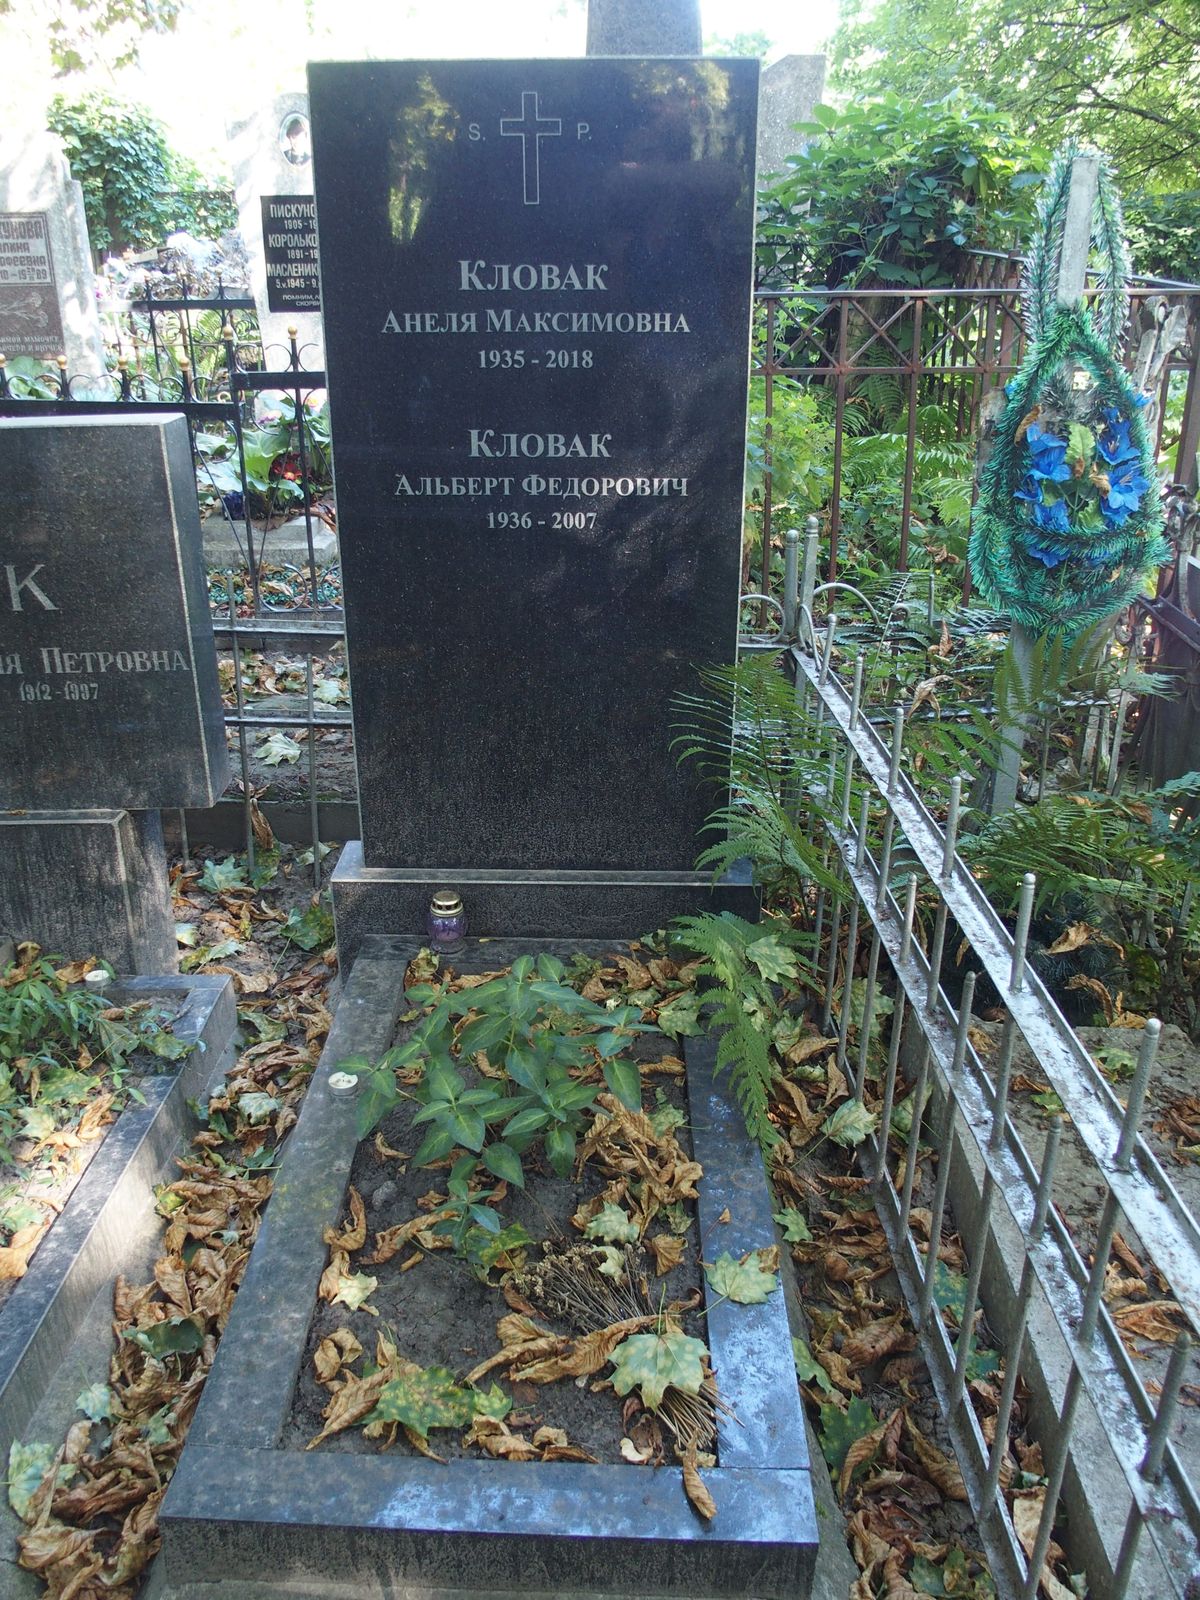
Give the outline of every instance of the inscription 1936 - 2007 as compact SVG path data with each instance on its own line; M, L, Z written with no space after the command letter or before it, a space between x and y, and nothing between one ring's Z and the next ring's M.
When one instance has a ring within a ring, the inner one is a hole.
M711 801L670 753L673 692L694 688L696 665L731 659L735 648L751 278L757 64L753 62L597 60L576 62L322 64L309 68L316 197L361 801L367 865L652 868L689 867Z

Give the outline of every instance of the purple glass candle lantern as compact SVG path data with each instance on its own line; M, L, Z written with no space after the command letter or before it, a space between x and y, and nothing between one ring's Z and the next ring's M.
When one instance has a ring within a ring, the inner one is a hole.
M434 892L426 918L426 928L433 950L438 953L454 953L464 948L467 924L462 898L456 890L442 889Z

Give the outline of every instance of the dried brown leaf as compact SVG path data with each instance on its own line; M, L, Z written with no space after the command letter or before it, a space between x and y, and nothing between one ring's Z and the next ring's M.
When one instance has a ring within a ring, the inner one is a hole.
M312 1449L323 1440L363 1419L373 1410L390 1375L386 1368L381 1368L367 1377L360 1378L348 1373L340 1387L336 1390L322 1413L325 1423L321 1431L306 1445L306 1449Z
M561 1352L527 1366L515 1363L509 1375L515 1380L543 1384L565 1378L587 1377L597 1372L604 1366L615 1349L629 1335L658 1323L657 1315L628 1318L569 1342Z
M646 1240L647 1246L654 1257L657 1276L663 1276L679 1265L683 1258L685 1250L685 1240L678 1236L661 1234Z
M1182 1328L1182 1322L1173 1320L1182 1318L1181 1308L1172 1300L1160 1300L1144 1304L1131 1306L1118 1309L1113 1312L1113 1320L1121 1331L1136 1337L1159 1343L1174 1343Z
M0 1281L18 1279L24 1276L28 1266L28 1262L49 1225L49 1219L28 1224L15 1232L8 1246L0 1248Z
M352 1185L348 1192L351 1215L350 1220L344 1226L341 1232L332 1227L327 1227L323 1233L324 1242L334 1250L349 1254L362 1248L365 1243L367 1228L364 1204L357 1190Z
M899 1413L894 1411L884 1422L852 1442L843 1463L839 1480L839 1494L844 1497L848 1491L854 1470L872 1459L883 1443L885 1435Z
M948 1500L967 1501L968 1497L962 1475L956 1463L925 1437L910 1417L906 1417L906 1428L913 1453L923 1473L941 1492Z
M902 1322L901 1313L897 1312L892 1316L871 1322L860 1328L843 1341L841 1354L849 1364L856 1367L870 1365L898 1351L912 1349L915 1341Z
M717 1510L716 1504L711 1494L701 1477L697 1459L697 1447L693 1441L681 1456L684 1488L688 1499L695 1510L707 1521L715 1517Z

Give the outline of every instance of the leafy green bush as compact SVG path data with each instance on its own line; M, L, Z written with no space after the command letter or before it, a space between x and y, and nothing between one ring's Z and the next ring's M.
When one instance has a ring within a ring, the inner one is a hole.
M21 946L21 964L0 975L0 1168L15 1166L14 1140L42 1140L78 1119L87 1104L104 1088L121 1094L131 1053L143 1049L166 1059L177 1059L190 1049L165 1029L162 1009L144 1004L116 1009L109 998L78 987L82 968L58 968L31 945Z
M1127 239L1135 271L1140 274L1191 283L1200 282L1200 189L1189 192L1165 195L1142 194L1124 198L1123 210Z
M1046 160L1043 152L1016 132L1010 117L958 90L939 101L919 104L890 93L840 110L818 105L813 121L798 130L810 142L792 161L789 171L762 196L758 252L760 277L766 282L815 282L830 286L875 284L925 286L961 282L964 252L972 248L1009 247L1023 236L1033 219L1033 195Z
M198 236L214 238L236 223L236 207L227 191L206 182L194 164L171 149L161 125L141 108L99 91L91 91L74 101L58 94L53 101L47 118L49 129L62 139L73 175L81 184L92 249L97 255L106 249L145 248L159 244L168 234L183 229Z

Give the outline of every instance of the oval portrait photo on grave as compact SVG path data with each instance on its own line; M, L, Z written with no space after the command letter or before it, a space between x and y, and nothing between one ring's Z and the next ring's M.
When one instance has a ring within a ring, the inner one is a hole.
M279 147L285 160L291 165L302 166L309 164L311 160L311 148L309 122L307 117L298 113L289 113L280 124L278 139Z

